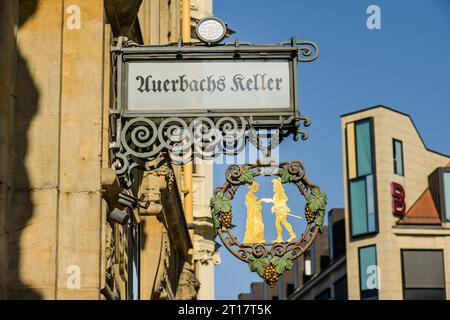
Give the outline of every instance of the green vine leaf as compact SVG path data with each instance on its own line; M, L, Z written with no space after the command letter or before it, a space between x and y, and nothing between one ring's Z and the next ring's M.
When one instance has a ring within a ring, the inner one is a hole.
M213 211L212 217L214 229L217 235L217 229L219 229L221 225L220 222L218 213L214 213Z
M286 166L284 166L278 170L278 175L280 176L282 183L286 183L294 181L297 176L293 174L290 173L288 167Z
M287 270L291 270L293 266L293 257L291 251L283 256L279 257L280 256L275 256L271 258L270 263L271 263L275 266L277 271L280 275L284 273Z
M255 271L262 277L266 268L270 263L270 260L265 256L258 258L257 259L254 255L250 255L248 259L249 259L249 267L252 272L256 272Z
M245 183L252 184L254 181L254 174L253 170L250 169L252 168L247 167L243 172L239 178L239 181Z
M214 194L210 201L210 206L212 209L213 213L217 215L221 212L230 212L231 210L231 199L227 197L224 193L219 191Z
M327 202L327 196L325 192L321 192L319 188L313 188L310 195L308 196L307 201L307 206L309 207L310 211L314 213L318 213L321 210L325 211Z
M324 222L325 211L323 210L319 210L318 214L316 218L315 223L320 229L321 232Z
M323 227L326 208L327 202L327 197L326 193L321 191L317 188L313 188L311 192L311 193L307 199L307 205L311 212L317 213L316 214L315 225L318 226L320 231L322 231L322 227Z

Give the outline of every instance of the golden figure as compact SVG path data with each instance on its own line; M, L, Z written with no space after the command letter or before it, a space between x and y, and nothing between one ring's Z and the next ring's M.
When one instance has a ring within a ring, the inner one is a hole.
M282 231L282 224L290 235L288 242L292 241L297 237L293 230L291 224L287 221L287 217L291 211L287 204L288 199L281 181L281 179L272 179L274 195L272 199L260 199L264 202L269 202L273 203L271 211L276 214L276 218L275 225L277 233L277 238L273 242L283 242Z
M247 212L246 229L244 239L244 243L260 243L265 242L264 237L264 225L262 217L262 209L261 200L258 200L258 197L254 193L259 190L259 183L254 182L248 186L249 192L246 194L245 201Z

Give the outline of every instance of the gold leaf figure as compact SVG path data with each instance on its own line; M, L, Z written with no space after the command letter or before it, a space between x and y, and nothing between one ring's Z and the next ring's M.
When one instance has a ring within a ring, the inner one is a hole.
M261 200L258 200L258 197L254 193L259 190L259 183L254 182L248 186L249 191L246 195L245 200L245 204L247 209L247 213L246 228L244 238L244 243L261 243L265 242L264 237L264 225L262 217L262 209Z
M260 199L264 202L269 202L273 203L271 211L276 214L276 218L275 225L277 233L277 238L273 242L283 242L282 231L282 225L288 231L290 236L288 242L292 241L297 237L293 230L292 226L287 220L287 216L290 215L291 209L287 205L288 198L286 194L280 178L272 180L273 186L274 195L272 199Z

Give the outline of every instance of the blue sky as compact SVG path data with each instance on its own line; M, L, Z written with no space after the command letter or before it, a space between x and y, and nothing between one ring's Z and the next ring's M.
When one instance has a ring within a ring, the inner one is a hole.
M383 104L411 115L427 147L450 155L450 0L371 0L318 0L314 1L294 0L264 1L260 0L214 0L214 14L228 23L240 40L257 44L282 42L293 37L318 43L321 57L315 62L299 64L299 86L300 112L312 118L312 124L308 129L310 140L295 142L290 139L284 142L280 151L282 160L299 159L305 163L308 176L326 191L329 199L328 208L343 206L343 196L342 149L340 131L340 115L379 104ZM239 292L248 292L251 281L261 281L258 276L250 272L247 265L239 261L223 248L220 248L222 263L216 267L216 299L236 299ZM365 24L369 15L365 11L371 3L381 7L381 30L369 30ZM235 222L243 228L246 215L239 209L242 197L235 202ZM214 174L215 185L222 185L224 165L216 165ZM271 196L271 186L270 181L261 189L260 196ZM289 203L294 212L302 205L294 203ZM288 194L291 199L293 194L288 189ZM244 232L238 228L238 235Z

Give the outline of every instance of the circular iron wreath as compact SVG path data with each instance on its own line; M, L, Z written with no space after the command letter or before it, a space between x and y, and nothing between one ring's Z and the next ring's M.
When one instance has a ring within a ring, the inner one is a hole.
M293 161L289 163L284 162L276 166L260 164L230 165L225 172L226 181L222 187L217 188L211 200L211 206L214 224L216 231L226 248L239 259L249 264L250 270L258 273L270 286L274 286L282 274L293 267L293 260L305 253L314 241L323 224L326 204L326 194L320 191L320 187L314 184L306 177L304 164L299 161ZM283 184L294 183L306 201L305 214L307 221L306 227L299 239L291 242L245 243L239 241L232 230L233 226L231 222L232 214L231 202L240 186L253 183L254 178L263 175L278 176Z

